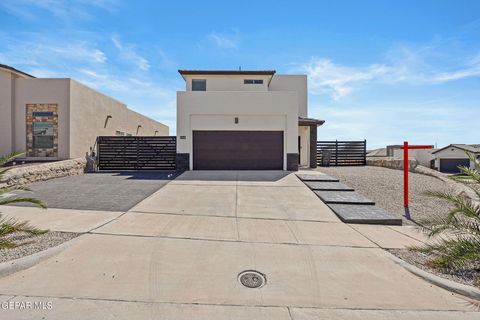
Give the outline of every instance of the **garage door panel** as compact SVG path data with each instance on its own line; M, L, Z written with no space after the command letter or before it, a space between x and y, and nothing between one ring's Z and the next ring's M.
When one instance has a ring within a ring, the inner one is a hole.
M459 173L460 171L457 166L464 166L469 167L470 163L469 159L440 159L440 171L444 173Z
M193 131L193 165L196 170L283 170L283 131Z

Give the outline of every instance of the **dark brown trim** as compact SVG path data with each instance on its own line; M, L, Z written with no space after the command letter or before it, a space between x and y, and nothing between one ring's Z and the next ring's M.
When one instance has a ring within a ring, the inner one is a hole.
M10 66L2 64L0 64L0 68L15 72L28 77L32 78L36 78L34 76L19 70Z
M325 120L315 119L311 118L307 118L299 117L299 126L310 126L314 125L319 126L323 125L325 122Z
M259 71L248 70L242 71L244 70L187 70L179 69L178 72L182 75L268 75L272 76L277 72L274 70L257 70Z

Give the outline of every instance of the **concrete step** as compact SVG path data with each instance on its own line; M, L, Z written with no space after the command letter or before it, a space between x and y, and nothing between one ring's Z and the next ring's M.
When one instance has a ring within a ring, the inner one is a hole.
M402 225L402 219L397 215L389 212L376 206L368 205L337 204L327 204L344 223L363 224L370 224L393 225Z
M310 181L329 182L339 182L339 179L323 174L317 173L296 173L297 176L300 180L305 181Z
M328 191L354 191L354 189L342 183L338 182L334 182L308 181L304 181L304 182L311 190Z
M322 201L328 204L346 204L367 205L375 205L375 202L356 192L352 191L313 191Z

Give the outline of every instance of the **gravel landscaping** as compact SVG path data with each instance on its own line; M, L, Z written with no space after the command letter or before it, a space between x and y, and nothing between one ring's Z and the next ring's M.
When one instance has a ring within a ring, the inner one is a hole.
M415 224L405 219L403 204L403 171L399 170L370 166L361 167L321 167L316 170L338 179L359 193L375 201L378 206L402 217L404 224ZM447 183L437 178L417 173L409 173L409 192L411 217L415 220L421 220L436 215L446 215L453 207L449 202L423 195L427 191L454 192L451 183ZM480 262L474 265L470 265L462 270L456 271L445 269L432 268L430 262L437 257L432 253L425 253L408 249L389 249L388 251L405 261L424 270L444 278L464 284L479 287Z
M337 178L342 182L353 188L359 193L375 201L378 206L386 210L397 214L403 218L404 224L413 224L413 221L409 221L404 218L403 196L403 171L379 167L369 166L361 166L357 167L321 167L316 170ZM447 214L452 207L448 202L426 196L423 193L430 190L448 192L453 190L444 182L437 178L417 173L410 173L409 178L409 200L411 216L415 220L419 220L437 214Z
M44 234L33 236L24 232L18 232L10 234L3 238L14 242L18 246L10 249L5 248L0 250L0 263L20 258L26 256L57 246L78 236L78 233L62 232L56 232L52 231Z
M429 272L444 278L460 283L472 286L480 287L480 282L477 280L480 275L480 261L477 265L473 265L461 270L455 271L444 269L429 268L429 262L436 257L434 254L428 254L420 252L414 250L404 249L389 249L388 251L405 261L422 269Z

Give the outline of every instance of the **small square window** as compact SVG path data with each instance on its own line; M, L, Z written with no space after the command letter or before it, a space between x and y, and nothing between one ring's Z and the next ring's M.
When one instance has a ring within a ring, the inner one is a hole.
M263 79L244 79L244 84L263 84Z
M204 79L192 79L192 91L206 91L206 80Z

